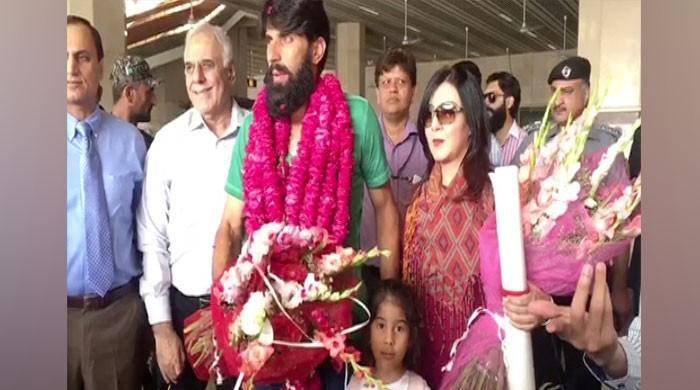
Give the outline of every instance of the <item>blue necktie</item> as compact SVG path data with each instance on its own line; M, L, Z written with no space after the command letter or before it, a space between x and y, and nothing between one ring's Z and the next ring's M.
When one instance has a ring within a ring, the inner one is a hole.
M109 215L102 177L102 171L100 159L97 149L95 135L89 124L85 122L78 122L77 129L80 135L81 147L82 152L80 161L82 190L84 198L84 205L86 240L86 254L87 286L89 291L93 291L103 297L110 288L114 274L114 260Z

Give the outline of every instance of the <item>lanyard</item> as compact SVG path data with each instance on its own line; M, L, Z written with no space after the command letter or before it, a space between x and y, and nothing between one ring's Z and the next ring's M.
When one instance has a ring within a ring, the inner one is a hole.
M413 178L405 177L401 175L406 166L411 158L416 146L418 137L417 133L410 133L408 136L412 138L411 141L411 148L407 156L395 174L392 171L392 179L399 180L405 180L411 182Z

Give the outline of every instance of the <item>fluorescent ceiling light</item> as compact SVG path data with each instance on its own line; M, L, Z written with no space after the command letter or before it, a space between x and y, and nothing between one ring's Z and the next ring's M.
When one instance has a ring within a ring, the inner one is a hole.
M413 26L409 25L405 26L410 30L414 32L419 33L421 32L421 30Z
M533 32L528 30L526 33L528 35L532 37L532 38L536 38L538 37L537 34L533 33Z
M159 6L164 1L160 0L124 0L125 8L125 15L127 18L132 16L138 14L149 11Z
M188 10L192 7L193 8L198 6L205 2L202 0L195 0L191 3L187 3L172 7L166 9L162 11L144 18L133 21L129 28L144 24L151 21L176 13Z
M227 6L223 4L219 4L213 11L197 22L193 26L187 23L177 27L171 30L154 35L138 42L128 45L127 49L129 50L146 44L165 37L179 34L185 32L202 23L209 22L223 11Z
M557 48L551 44L547 44L548 47L552 50L557 50Z
M446 45L452 47L456 46L451 42L446 40L442 40L441 42Z
M363 6L359 5L358 8L363 11L367 13L371 14L375 16L378 16L379 14L378 12L370 8Z
M503 13L499 13L498 16L508 22L513 22L513 19L507 15Z
M471 51L470 54L471 56L478 57L481 55L480 53L475 51Z

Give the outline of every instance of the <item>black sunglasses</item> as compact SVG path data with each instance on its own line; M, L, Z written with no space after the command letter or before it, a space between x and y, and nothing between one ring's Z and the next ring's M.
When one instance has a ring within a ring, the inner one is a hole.
M493 92L489 92L484 95L485 102L486 101L491 104L495 103L496 99L499 97L506 96L503 94L497 94Z

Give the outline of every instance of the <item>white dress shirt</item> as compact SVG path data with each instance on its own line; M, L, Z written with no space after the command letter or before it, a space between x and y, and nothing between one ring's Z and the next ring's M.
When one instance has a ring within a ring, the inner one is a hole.
M626 376L618 379L609 379L604 382L616 389L641 389L641 357L642 351L641 318L641 304L639 315L635 317L629 327L627 335L618 339L626 355L628 367Z
M199 112L192 108L164 126L157 134L147 155L146 170L141 202L137 214L138 249L143 253L143 275L140 282L140 292L145 303L150 325L171 320L169 289L171 285L187 296L209 295L212 282L212 258L216 231L221 220L226 198L224 187L239 126L247 113L234 100L230 124L225 135L219 138L207 127Z

